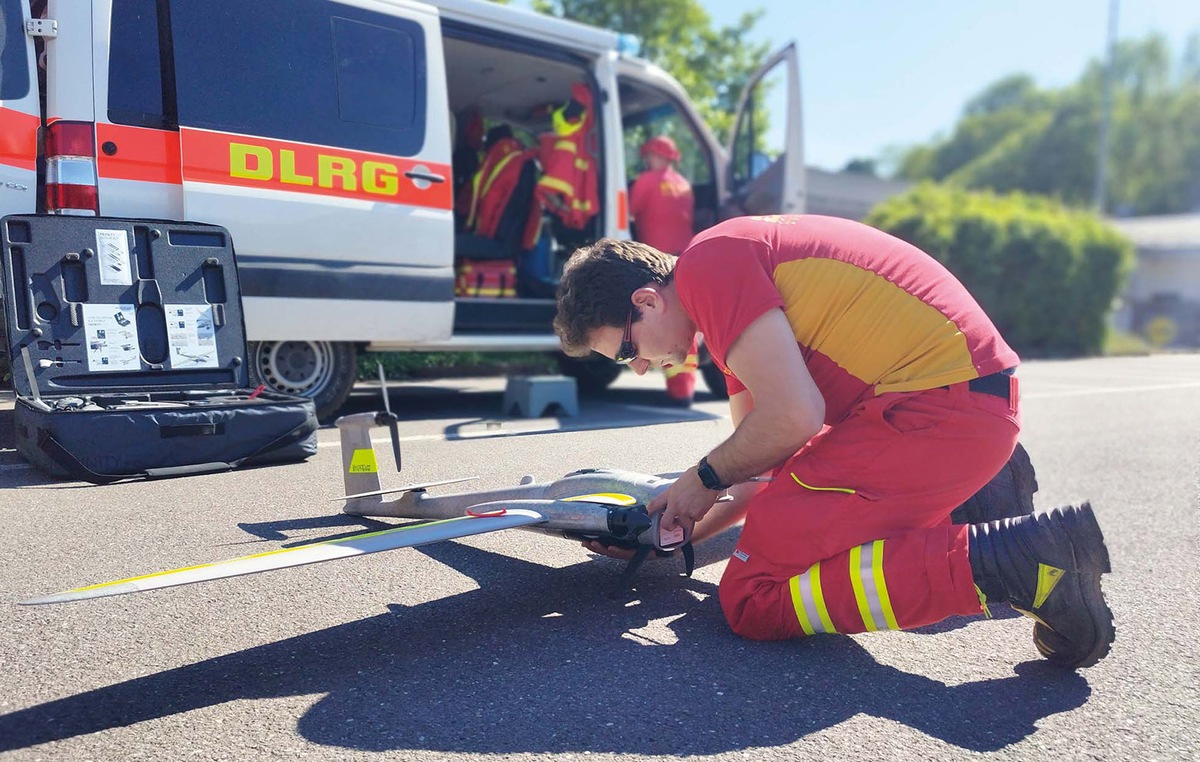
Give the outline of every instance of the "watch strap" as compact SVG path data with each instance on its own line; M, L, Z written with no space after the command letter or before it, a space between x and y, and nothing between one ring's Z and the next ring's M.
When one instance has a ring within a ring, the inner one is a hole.
M707 456L700 458L697 468L698 475L703 485L709 490L720 491L728 489L731 485L724 483L716 473L707 460Z

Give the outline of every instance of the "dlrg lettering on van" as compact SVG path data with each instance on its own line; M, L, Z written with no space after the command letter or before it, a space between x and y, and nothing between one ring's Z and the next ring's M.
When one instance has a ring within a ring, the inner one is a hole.
M604 236L630 237L626 188L637 172L637 146L653 135L670 135L683 155L679 168L694 188L697 231L731 215L803 211L804 197L797 54L793 45L773 55L744 92L729 145L719 146L679 83L653 64L624 53L622 38L612 32L479 0L255 0L0 0L0 214L86 215L216 223L230 230L238 255L252 379L276 391L312 397L321 416L329 417L351 393L359 351L558 351L551 325L557 272L573 248ZM610 362L559 356L560 365L585 391L604 388L621 370ZM568 150L585 170L564 177L553 153ZM763 103L777 103L769 132L759 123ZM776 141L766 162L759 144L767 133Z

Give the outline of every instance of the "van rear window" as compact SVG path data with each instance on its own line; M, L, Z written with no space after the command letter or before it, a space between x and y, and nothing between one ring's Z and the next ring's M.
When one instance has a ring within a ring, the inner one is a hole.
M23 0L0 0L0 100L15 100L23 98L28 94L30 86L30 75L28 67L28 55L24 31Z
M111 20L108 89L108 117L112 123L163 128L171 126L164 110L157 0L113 0Z
M402 156L418 154L424 142L426 95L425 42L423 30L416 22L322 0L170 0L179 124L189 126Z

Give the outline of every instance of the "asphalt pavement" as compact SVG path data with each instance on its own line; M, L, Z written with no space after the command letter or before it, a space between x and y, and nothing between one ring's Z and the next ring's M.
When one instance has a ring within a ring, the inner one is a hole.
M603 595L622 567L564 540L519 530L175 589L57 606L21 607L15 601L87 584L280 548L384 524L338 513L341 482L336 429L321 429L317 455L304 463L157 481L95 486L54 480L29 467L12 448L8 400L0 406L0 760L330 759L467 760L708 758L726 760L955 760L971 757L1023 760L1200 760L1200 607L1195 606L1200 488L1200 355L1182 355L1025 363L1021 368L1025 428L1022 438L1037 468L1039 510L1090 498L1106 534L1115 571L1104 580L1118 630L1111 655L1094 668L1066 673L1043 663L1032 644L1030 621L999 610L995 619L957 618L921 630L764 643L741 640L727 631L714 596L733 533L701 546L695 577L682 577L676 559L647 563L635 599L615 602ZM662 378L624 375L606 395L583 402L578 418L518 419L501 414L502 378L420 382L392 386L389 401L401 418L405 472L394 473L383 429L376 435L385 486L474 475L470 490L512 485L527 474L546 481L578 468L604 465L655 474L685 468L731 432L724 403L703 394L690 411L663 407ZM379 385L363 384L344 412L380 408Z

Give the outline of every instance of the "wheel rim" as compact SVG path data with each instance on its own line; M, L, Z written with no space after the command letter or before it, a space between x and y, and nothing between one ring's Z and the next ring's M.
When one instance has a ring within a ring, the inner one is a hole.
M333 346L328 342L286 341L282 342L264 342L259 344L254 359L259 376L263 382L276 391L287 394L314 397L327 387L333 375Z

